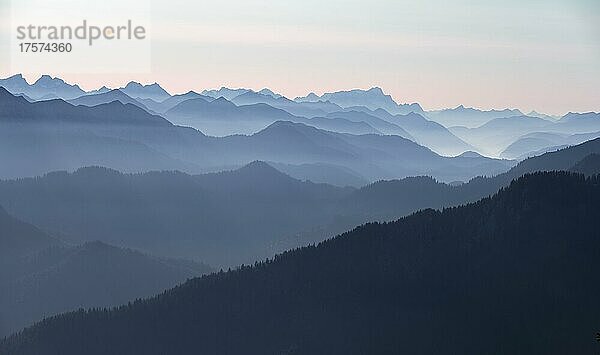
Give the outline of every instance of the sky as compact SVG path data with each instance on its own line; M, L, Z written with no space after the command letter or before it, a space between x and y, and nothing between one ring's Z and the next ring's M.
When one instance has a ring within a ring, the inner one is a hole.
M65 69L47 73L92 90L103 85L118 87L131 80L147 83L157 82L172 93L225 86L258 89L268 87L289 97L303 96L310 92L320 93L355 88L381 87L399 103L419 102L427 110L463 105L485 109L518 108L524 111L535 110L551 114L563 114L570 111L600 111L600 1L596 0L444 0L407 1L403 0L290 0L166 1L152 0L144 5L150 9L151 25L149 36L151 42L150 69L141 73L72 73ZM0 77L13 75L8 54L13 32L10 23L10 0L0 0ZM35 80L41 73L38 69L23 73L28 80ZM124 0L107 0L102 2L110 15L110 7ZM100 56L89 60L104 60Z

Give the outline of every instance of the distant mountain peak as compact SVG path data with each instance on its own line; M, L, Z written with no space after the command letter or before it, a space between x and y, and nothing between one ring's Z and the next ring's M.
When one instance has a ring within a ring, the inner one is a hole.
M260 94L270 96L277 99L282 97L282 95L278 94L267 88L264 88L258 92Z
M64 80L63 80L59 78L53 78L49 75L45 74L41 76L35 83L41 83L57 81L56 82L64 83Z
M321 97L317 96L314 92L309 93L306 97L306 99L313 100L317 100Z
M9 91L13 93L22 93L27 90L30 85L28 83L21 74L16 74L4 79L0 79L0 87L4 87Z
M149 84L143 84L134 81L130 81L125 87L121 88L122 91L131 97L134 98L151 99L157 101L162 101L172 96L157 83Z
M243 88L234 88L236 89L228 88L223 86L219 89L203 90L201 94L207 96L215 98L222 97L226 98L227 100L231 100L236 97L251 91L251 90Z
M138 82L134 81L130 81L126 86L125 88L149 88L163 90L161 86L157 83L156 82L151 84L142 84Z
M382 89L383 88L377 87L371 87L367 92L373 93L381 95L385 95Z
M33 84L37 86L48 87L57 87L62 86L79 87L76 85L71 85L66 83L63 79L56 77L54 78L48 75L43 75Z
M287 127L293 127L306 126L300 123L296 123L289 121L281 120L277 120L265 128L264 130L266 130L270 128Z
M249 179L249 181L255 181L257 177L261 183L269 183L278 180L293 181L297 179L295 179L277 169L265 162L260 160L256 160L247 164L236 170L232 171L232 173L243 176L248 177L254 177L254 179Z
M474 151L465 151L465 152L459 155L458 156L458 157L471 158L482 158L484 157L480 154Z
M594 118L600 120L600 113L592 112L584 112L580 113L576 112L569 112L560 119L563 120L583 119L587 119Z
M32 85L45 88L71 88L79 90L83 93L83 89L82 91L77 84L70 84L66 83L63 79L56 77L52 77L49 75L43 75Z
M141 83L133 81L129 81L125 87L126 88L139 88L143 87Z
M300 123L296 123L289 121L281 120L277 120L266 127L253 135L268 135L266 134L278 135L284 132L294 132L301 129L306 128L313 128Z
M4 79L0 79L0 80L9 81L18 81L16 82L26 81L21 73L18 74L16 74Z
M236 106L236 105L222 96L219 97L212 101L212 104L220 105L225 106Z
M262 171L266 170L271 171L275 171L279 172L278 170L272 167L272 166L265 162L260 160L256 160L247 164L238 170L239 171Z

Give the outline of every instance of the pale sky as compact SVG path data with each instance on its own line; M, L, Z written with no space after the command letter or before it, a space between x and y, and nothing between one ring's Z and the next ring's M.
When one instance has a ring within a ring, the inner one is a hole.
M419 102L426 110L462 105L486 109L506 107L560 114L570 111L600 111L600 0L455 0L371 0L367 1L345 0L272 1L268 0L229 0L215 1L151 0L152 23L149 35L152 44L150 73L102 74L74 74L67 71L47 73L91 89L104 85L118 87L131 80L148 83L157 82L172 93L226 86L259 89L266 87L292 98L312 91L319 93L347 89L380 86L400 103ZM13 31L8 18L10 12L7 0L0 0L0 76L5 77L13 74L6 55ZM34 80L42 73L26 72L26 79ZM105 0L106 7L120 0Z

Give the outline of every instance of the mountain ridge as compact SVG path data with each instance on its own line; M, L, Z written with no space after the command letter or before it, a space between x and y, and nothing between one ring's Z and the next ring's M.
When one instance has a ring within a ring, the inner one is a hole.
M48 319L0 343L0 349L16 355L29 355L44 347L47 354L154 354L174 352L180 354L205 353L278 353L292 349L297 353L327 354L394 353L431 354L441 350L454 353L481 353L493 349L517 353L560 354L574 350L582 353L593 351L595 343L581 339L581 334L591 334L596 324L598 286L585 280L594 275L600 250L599 230L600 184L597 177L588 179L568 173L551 172L526 175L493 196L468 205L438 211L426 210L390 223L364 225L320 244L290 251L264 262L230 271L194 279L156 297L108 310L83 310ZM442 330L446 332L444 337L430 336ZM571 326L564 328L565 318Z

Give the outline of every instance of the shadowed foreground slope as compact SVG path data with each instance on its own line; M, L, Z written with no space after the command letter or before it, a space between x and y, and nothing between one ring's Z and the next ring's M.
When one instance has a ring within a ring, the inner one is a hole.
M179 260L160 258L140 253L129 249L122 249L99 242L90 242L77 246L68 245L33 226L18 220L9 215L0 206L0 337L6 336L48 316L84 307L117 305L137 297L147 297L158 293L190 278L211 272L211 268L203 264Z
M133 303L111 311L99 310L66 314L43 322L1 343L0 353L13 354L314 354L398 354L545 354L590 353L596 345L593 336L600 318L600 285L595 281L600 262L600 180L566 173L539 173L521 178L494 196L466 206L439 211L427 210L391 223L365 225L319 245L285 253L268 262L230 272L195 279L156 298Z

